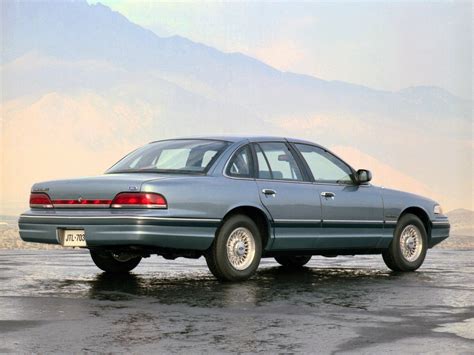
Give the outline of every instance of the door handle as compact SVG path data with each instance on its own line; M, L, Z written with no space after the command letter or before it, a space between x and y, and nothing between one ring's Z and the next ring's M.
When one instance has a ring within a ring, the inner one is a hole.
M331 192L321 192L321 196L327 199L329 198L334 199L335 197L335 193Z
M262 188L262 193L265 195L275 196L276 195L276 191L272 189L268 189L264 188L263 190Z

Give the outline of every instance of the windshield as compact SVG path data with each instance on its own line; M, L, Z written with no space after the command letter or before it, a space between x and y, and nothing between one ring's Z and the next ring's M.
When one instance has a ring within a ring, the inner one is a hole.
M229 142L208 140L196 140L171 140L155 142L138 149L128 155L113 166L105 173L153 172L178 173L205 173L224 149L228 146Z

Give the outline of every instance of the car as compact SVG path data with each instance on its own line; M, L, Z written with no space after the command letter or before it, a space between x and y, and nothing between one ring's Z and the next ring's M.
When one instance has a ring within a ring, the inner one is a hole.
M171 260L178 257L197 258L204 256L211 273L219 280L236 281L248 279L255 273L262 258L273 258L285 268L301 268L315 255L330 257L341 255L381 254L388 268L395 271L414 271L422 265L428 250L449 236L450 225L439 204L432 200L412 194L371 185L371 171L363 169L356 170L328 149L305 140L275 137L192 137L152 142L128 154L100 176L42 182L33 185L30 196L30 209L19 217L20 237L27 242L58 244L67 247L87 248L96 266L108 273L129 272L139 264L142 258L155 254Z

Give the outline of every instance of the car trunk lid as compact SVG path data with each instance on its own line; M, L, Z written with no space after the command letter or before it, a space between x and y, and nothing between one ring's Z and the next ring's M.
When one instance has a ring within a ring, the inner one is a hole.
M82 207L101 208L109 207L111 202L118 193L125 192L137 192L141 190L141 186L146 182L172 178L172 176L162 174L146 173L122 173L118 174L108 174L92 177L86 177L73 179L57 180L38 183L33 186L32 192L42 192L47 193L52 201L55 208L71 208Z

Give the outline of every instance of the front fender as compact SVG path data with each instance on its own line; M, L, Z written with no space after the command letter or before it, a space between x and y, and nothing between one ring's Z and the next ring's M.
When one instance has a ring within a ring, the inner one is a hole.
M391 189L381 188L381 193L384 205L384 219L388 222L398 221L401 215L409 208L418 208L424 212L430 221L435 220L436 216L433 211L434 207L437 203L430 199L410 193L395 190Z

